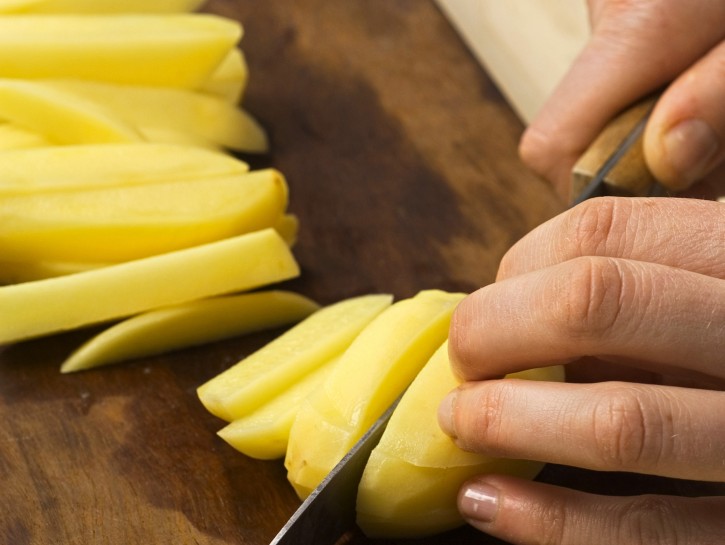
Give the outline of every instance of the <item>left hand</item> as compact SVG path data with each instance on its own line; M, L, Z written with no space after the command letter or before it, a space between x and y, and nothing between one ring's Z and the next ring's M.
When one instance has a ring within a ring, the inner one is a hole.
M603 199L593 199L547 222L516 244L503 259L496 282L467 297L455 311L448 341L453 369L468 382L442 402L440 424L462 448L497 457L524 458L599 470L634 472L725 483L725 204L685 199ZM725 544L725 497L689 498L665 496L605 497L508 477L485 475L463 486L459 506L465 517L477 528L516 544L586 545ZM565 362L569 380L583 383L546 383L498 379L507 373Z

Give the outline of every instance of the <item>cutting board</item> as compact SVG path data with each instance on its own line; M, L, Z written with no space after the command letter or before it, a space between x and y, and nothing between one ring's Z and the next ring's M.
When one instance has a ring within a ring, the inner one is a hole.
M523 125L432 0L274 0L215 0L205 9L240 20L245 26L244 49L252 75L245 105L269 131L273 151L269 156L250 158L254 167L273 165L288 177L292 210L301 220L301 235L295 250L303 270L301 279L284 285L325 303L364 293L387 292L401 298L427 288L470 291L493 280L501 256L521 235L563 209L550 189L518 163L516 148ZM240 455L215 435L223 423L205 411L195 395L196 387L273 338L276 331L67 376L58 374L59 362L92 331L80 331L0 348L0 544L127 544L266 545L299 503L286 481L281 461L260 462ZM692 490L691 484L651 478L604 474L550 466L540 479L610 493L662 490ZM499 543L465 528L417 543L426 544ZM374 543L355 533L348 543Z

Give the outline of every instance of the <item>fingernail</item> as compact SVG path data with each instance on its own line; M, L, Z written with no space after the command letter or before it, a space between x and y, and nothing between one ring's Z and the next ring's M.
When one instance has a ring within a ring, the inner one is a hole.
M459 509L463 517L469 520L486 523L490 523L495 519L499 505L499 490L491 485L483 483L474 483L466 486L462 491L459 498Z
M707 172L707 168L719 149L718 136L706 122L700 119L694 118L680 122L668 130L663 137L663 144L667 159L670 165L687 185L703 177Z
M445 397L440 404L438 410L438 420L441 431L455 439L455 432L453 420L453 413L456 403L457 391L454 390Z

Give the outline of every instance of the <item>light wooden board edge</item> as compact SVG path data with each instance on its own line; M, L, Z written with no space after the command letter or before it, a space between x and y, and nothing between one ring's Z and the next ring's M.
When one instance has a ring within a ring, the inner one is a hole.
M585 0L435 0L476 57L496 83L520 118L528 124L550 94L586 41L589 31Z

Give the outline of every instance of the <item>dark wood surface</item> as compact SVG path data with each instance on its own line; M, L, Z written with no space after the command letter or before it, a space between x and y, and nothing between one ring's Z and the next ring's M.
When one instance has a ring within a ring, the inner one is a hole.
M288 286L325 303L363 293L388 292L402 298L426 287L470 291L493 280L500 256L523 234L562 209L549 187L526 170L517 159L516 148L522 126L432 2L420 0L273 0L216 0L207 10L238 19L246 26L243 44L252 75L245 105L270 131L273 153L253 161L255 166L275 165L287 176L291 190L291 209L300 216L302 231L296 250L304 275ZM99 370L60 376L58 364L88 332L78 332L0 348L0 544L235 544L266 545L298 505L280 462L257 462L237 453L215 435L222 423L202 409L195 394L196 387L274 337L272 332ZM677 481L548 467L540 479L606 493L634 493L653 490L696 493L697 486ZM499 543L465 528L419 543ZM373 543L355 533L349 543Z

